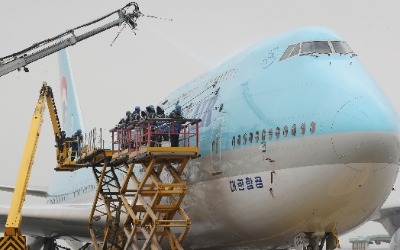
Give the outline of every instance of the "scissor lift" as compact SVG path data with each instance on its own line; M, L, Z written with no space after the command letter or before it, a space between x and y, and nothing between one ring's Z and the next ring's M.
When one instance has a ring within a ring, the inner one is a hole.
M98 185L98 187L89 222L90 233L95 247L102 249L161 249L161 243L165 237L164 244L169 243L170 249L182 249L181 243L190 228L191 220L180 206L186 193L187 187L181 177L189 160L198 157L198 129L199 119L190 119L174 120L167 118L161 119L150 119L132 124L119 126L111 130L112 136L112 149L106 152L113 152L112 156L104 157L103 168L93 168ZM172 127L175 122L184 124L179 134L180 138L180 147L172 147L162 140L174 133L158 130L156 124L168 124ZM85 157L90 157L93 153Z

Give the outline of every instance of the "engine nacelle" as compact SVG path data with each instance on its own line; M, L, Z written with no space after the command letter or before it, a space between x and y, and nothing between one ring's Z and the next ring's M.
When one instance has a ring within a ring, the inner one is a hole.
M389 249L392 250L400 250L400 229L398 229L392 237L390 243Z

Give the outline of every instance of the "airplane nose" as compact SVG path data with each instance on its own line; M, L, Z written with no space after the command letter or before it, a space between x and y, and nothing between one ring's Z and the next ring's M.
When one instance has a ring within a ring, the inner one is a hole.
M397 132L399 130L396 115L391 107L385 102L380 100L376 97L372 96L359 96L345 102L338 109L333 117L331 127L331 141L333 149L338 158L345 163L368 161L390 164L398 160L398 153L393 149L398 149L399 140Z

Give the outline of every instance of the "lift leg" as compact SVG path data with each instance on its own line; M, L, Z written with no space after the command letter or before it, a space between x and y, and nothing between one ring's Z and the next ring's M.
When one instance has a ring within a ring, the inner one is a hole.
M26 237L24 236L19 235L17 236L8 236L0 237L0 250L28 250L28 248L26 245Z
M99 249L99 245L103 249L113 249L114 246L124 244L126 240L125 236L121 231L119 226L121 214L125 214L119 193L120 187L118 175L121 169L108 166L108 162L106 159L100 173L99 168L94 167L93 170L98 186L89 221L89 229L95 249ZM101 238L103 242L97 242ZM122 175L126 174L124 171Z
M127 175L121 187L121 197L128 215L124 225L126 235L128 240L125 249L131 248L136 249L146 249L150 247L153 249L161 249L160 244L165 236L169 243L171 249L182 249L181 243L188 231L191 223L189 218L180 206L186 193L187 186L185 182L181 179L181 175L190 157L180 157L171 159L167 157L159 157L152 157L146 161L142 161L141 165L132 163L127 168ZM138 187L132 191L127 188L131 186ZM142 177L135 175L135 172L143 173ZM134 168L141 168L142 171L134 171ZM174 232L170 229L174 227ZM130 198L131 203L127 202Z

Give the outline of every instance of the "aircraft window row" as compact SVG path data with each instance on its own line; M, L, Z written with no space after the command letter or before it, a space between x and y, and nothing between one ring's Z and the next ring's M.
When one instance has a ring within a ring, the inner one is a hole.
M308 41L305 42L289 45L285 51L280 59L280 61L284 60L293 56L299 55L318 54L330 54L334 53L345 54L354 53L348 44L344 41Z
M218 83L228 80L232 78L235 78L237 73L237 69L230 69L219 75L220 76L204 79L204 76L201 80L201 83L203 83L205 87L202 91L198 90L196 90L200 87L198 86L192 89L188 92L186 92L182 94L174 100L170 101L168 99L163 102L164 108L165 109L171 108L179 103L181 103L182 106L188 103L193 101L195 99L200 96L208 90L216 87ZM219 91L219 87L217 89L209 94L210 95L214 94L217 95ZM194 80L197 81L199 80Z
M292 136L296 136L298 132L297 131L297 125L293 123L289 132L289 128L286 124L282 130L280 127L276 127L274 131L273 127L269 129L267 134L266 128L261 131L262 132L258 131L246 133L242 135L233 136L231 142L232 146L241 145L245 145L248 143L253 143L253 142L257 143L261 140L262 141L266 141L268 135L268 140L272 140L274 138L279 139L281 135L286 138L289 134ZM307 126L303 121L300 126L299 131L301 135L305 135ZM314 121L309 124L309 132L312 134L315 134L316 124ZM214 141L213 143L213 152L214 150Z
M236 75L237 71L236 69L232 69L225 72L220 75L209 80L207 84L206 83L206 87L211 87L209 86L215 87L218 83L223 81L228 80L231 78L234 78Z

